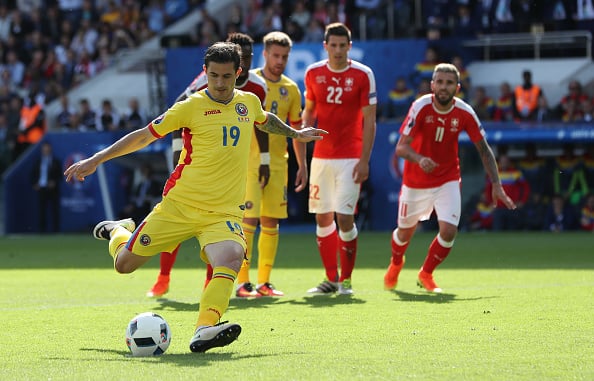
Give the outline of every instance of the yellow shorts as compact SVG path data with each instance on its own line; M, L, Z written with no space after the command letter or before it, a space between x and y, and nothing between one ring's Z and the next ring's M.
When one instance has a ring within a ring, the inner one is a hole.
M201 248L200 256L204 262L209 263L203 249L209 244L224 241L236 241L246 250L246 243L241 224L241 218L235 216L202 210L164 198L148 215L129 239L126 248L133 253L142 256L154 256L164 251L170 252L180 243L193 237L197 239Z
M262 216L280 219L284 219L288 217L287 208L287 185L288 179L287 168L283 170L271 170L269 182L264 189L261 189L258 180L258 171L249 170L247 176L246 192L244 217L249 218L258 218Z

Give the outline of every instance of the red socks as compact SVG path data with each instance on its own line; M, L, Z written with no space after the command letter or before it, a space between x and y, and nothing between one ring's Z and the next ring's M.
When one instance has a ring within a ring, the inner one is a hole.
M160 256L160 274L163 275L170 275L171 270L176 260L177 255L181 245L179 245L170 253L166 252L162 252Z
M341 268L341 272L339 281L341 282L346 279L350 279L355 265L356 256L357 252L357 243L358 239L356 238L350 241L346 242L339 238L338 238L340 258Z
M450 252L454 242L446 242L440 239L439 235L434 238L431 244L426 258L422 268L423 271L429 273L433 273L434 269L440 264L444 261ZM449 247L446 247L442 244L449 245Z
M317 243L319 251L326 273L328 280L332 282L338 282L337 257L337 246L338 234L336 228L332 233L324 237L317 236Z

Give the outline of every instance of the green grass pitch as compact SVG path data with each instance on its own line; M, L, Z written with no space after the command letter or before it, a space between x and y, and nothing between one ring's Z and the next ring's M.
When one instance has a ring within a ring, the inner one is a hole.
M285 380L594 380L594 235L585 233L460 233L450 257L435 271L436 282L445 290L443 295L429 295L416 287L416 275L434 233L418 233L408 248L406 264L395 292L383 291L383 276L390 257L389 232L360 232L358 261L353 277L354 296L309 296L304 292L324 278L313 234L282 233L278 255L271 281L287 295L281 299L232 300L224 319L241 324L243 332L233 344L201 354L190 353L188 346L195 322L206 267L198 259L196 241L184 242L172 274L170 291L164 299L149 299L144 296L158 274L158 258L152 259L146 266L129 275L116 274L107 253L107 242L96 241L89 235L31 236L0 237L0 309L2 316L0 380ZM172 342L165 355L155 358L128 358L124 337L127 322L138 313L152 310L164 316L172 328ZM250 275L256 278L255 262Z

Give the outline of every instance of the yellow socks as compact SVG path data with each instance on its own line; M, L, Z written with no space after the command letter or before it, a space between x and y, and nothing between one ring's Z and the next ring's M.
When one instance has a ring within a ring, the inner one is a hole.
M113 229L110 235L109 248L109 253L114 260L114 264L117 257L117 255L120 250L122 246L126 244L132 234L125 228L121 226L117 226L117 227Z
M198 319L196 324L196 328L203 326L212 326L216 324L228 308L230 298L234 288L234 283L237 276L236 272L226 267L221 266L213 268L213 277L204 290L202 294L200 302Z
M273 228L261 227L258 243L258 285L270 282L270 276L277 252L279 240L279 230L278 225Z
M253 242L255 233L257 226L247 224L243 222L242 226L244 234L246 241L247 249L246 254L247 260L244 260L241 268L238 274L237 278L238 284L249 282L249 276L250 262L252 257L253 249Z

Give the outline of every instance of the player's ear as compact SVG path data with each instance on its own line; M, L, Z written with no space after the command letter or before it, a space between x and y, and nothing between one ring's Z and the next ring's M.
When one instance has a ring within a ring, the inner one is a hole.
M241 66L237 69L236 74L236 78L238 78L240 74L241 74L243 70Z
M207 67L204 63L203 65L203 70L206 74L207 71Z

